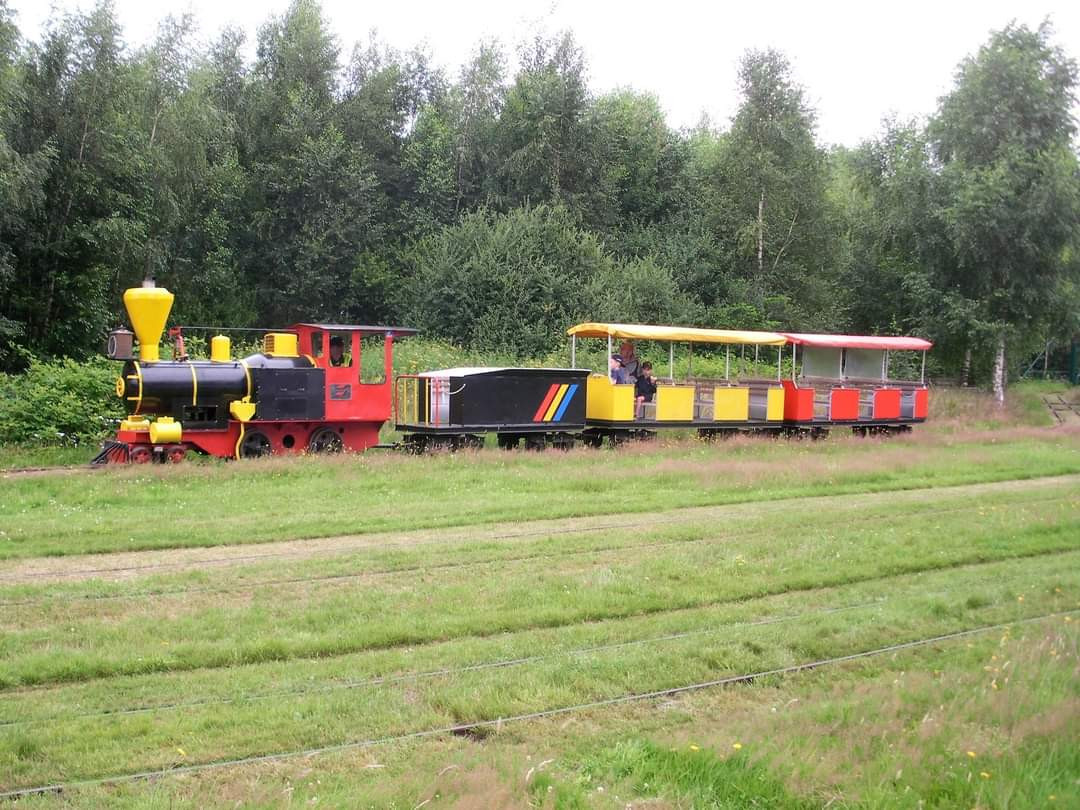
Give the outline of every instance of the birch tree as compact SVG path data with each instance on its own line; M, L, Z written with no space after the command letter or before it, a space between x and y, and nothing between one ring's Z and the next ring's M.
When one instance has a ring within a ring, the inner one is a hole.
M942 216L956 261L950 275L943 279L944 293L958 293L974 302L991 335L994 396L1003 405L1006 380L1006 346L1011 338L1039 331L1073 273L1067 254L1080 233L1080 171L1070 143L1077 127L1072 115L1078 76L1077 63L1051 42L1052 28L1045 22L1035 30L1015 24L993 34L988 43L958 67L954 89L940 101L939 110L930 127L933 149L949 192Z

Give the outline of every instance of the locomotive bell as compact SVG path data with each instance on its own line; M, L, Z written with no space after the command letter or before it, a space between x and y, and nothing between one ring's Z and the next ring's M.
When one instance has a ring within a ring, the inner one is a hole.
M142 287L130 288L125 291L123 298L129 317L140 345L140 361L145 362L156 362L160 359L159 350L159 342L175 296L164 288L153 286L153 281L147 281Z

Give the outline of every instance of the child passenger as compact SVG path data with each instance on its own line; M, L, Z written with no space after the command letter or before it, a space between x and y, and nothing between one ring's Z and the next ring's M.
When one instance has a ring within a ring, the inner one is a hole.
M656 378L653 373L651 361L644 361L640 367L640 373L635 382L635 391L636 401L635 418L642 418L645 402L652 402L657 389Z

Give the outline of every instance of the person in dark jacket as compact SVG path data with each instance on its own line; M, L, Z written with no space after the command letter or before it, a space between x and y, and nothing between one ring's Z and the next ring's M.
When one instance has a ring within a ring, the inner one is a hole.
M635 395L636 399L635 418L642 418L645 402L652 402L657 390L656 378L653 372L651 362L646 361L640 365L640 372L635 383Z
M329 346L330 350L329 353L330 365L337 367L349 365L349 359L344 353L344 339L339 334L331 337Z

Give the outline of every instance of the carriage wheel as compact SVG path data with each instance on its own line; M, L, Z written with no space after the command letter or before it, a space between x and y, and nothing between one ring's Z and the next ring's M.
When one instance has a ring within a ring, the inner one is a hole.
M245 458L256 458L267 455L272 454L272 446L270 440L264 433L257 431L253 431L245 434L240 446L240 457Z
M324 427L315 430L312 434L308 444L308 451L314 453L338 453L343 451L344 447L342 437L334 428Z

